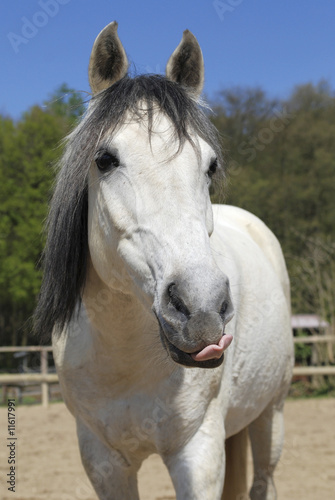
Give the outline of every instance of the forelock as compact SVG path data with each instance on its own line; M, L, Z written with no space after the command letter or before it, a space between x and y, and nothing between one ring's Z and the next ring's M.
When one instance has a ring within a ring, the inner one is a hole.
M208 118L208 109L181 86L160 75L141 75L134 78L125 77L107 89L92 98L87 115L79 126L74 132L73 136L72 147L82 150L83 146L92 159L95 147L100 138L107 132L112 135L123 125L129 115L140 120L143 118L143 107L145 109L148 125L148 133L151 134L153 130L153 117L158 108L171 122L180 147L186 139L192 143L191 135L198 135L210 145L221 163L221 149L217 131ZM87 151L87 146L90 146L91 151Z

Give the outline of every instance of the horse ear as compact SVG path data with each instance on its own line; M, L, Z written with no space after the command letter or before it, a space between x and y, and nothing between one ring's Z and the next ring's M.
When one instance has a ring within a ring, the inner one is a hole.
M128 66L128 60L124 49L117 34L118 23L114 21L108 25L100 32L95 41L91 53L89 65L89 82L93 93L95 94L107 88L127 74Z
M201 94L204 82L204 63L201 49L196 38L189 30L185 30L183 34L182 40L171 56L167 64L166 71L166 76L171 80L181 84L189 89L197 96Z

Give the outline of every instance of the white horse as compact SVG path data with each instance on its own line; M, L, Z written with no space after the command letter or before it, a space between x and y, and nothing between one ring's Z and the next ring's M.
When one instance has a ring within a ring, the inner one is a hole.
M268 500L276 498L273 475L283 445L283 404L291 379L293 355L290 321L289 282L280 246L273 234L258 218L239 208L210 205L209 186L221 169L220 149L215 130L199 105L204 76L202 53L195 37L187 30L168 62L166 75L127 76L128 63L114 21L101 32L94 43L89 66L89 80L94 95L85 118L69 137L50 211L48 239L45 254L45 274L36 315L37 328L47 336L53 330L54 356L65 402L75 418L83 464L100 500L138 500L137 473L143 460L151 453L159 453L167 467L173 482L178 500L234 500L247 498L245 475L246 432L248 428L253 453L254 479L250 494L252 500Z

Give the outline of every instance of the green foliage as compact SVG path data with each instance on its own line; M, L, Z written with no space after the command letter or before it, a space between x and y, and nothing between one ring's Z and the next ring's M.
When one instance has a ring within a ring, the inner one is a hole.
M61 140L67 134L77 117L77 111L73 112L73 105L79 103L79 97L75 92L69 100L67 95L61 98L63 92L70 90L62 86L51 99L51 105L43 108L35 106L25 113L20 121L15 123L9 118L0 116L0 332L1 344L28 342L29 328L29 319L32 314L40 287L41 273L38 266L43 246L42 228L47 212L47 206L54 177L54 165L62 151ZM34 340L30 336L29 343Z
M311 344L301 343L295 343L294 347L295 353L295 361L300 365L306 365L310 364L310 360L312 355L312 346ZM297 337L306 337L306 333L302 332L299 329L297 332Z
M237 89L221 92L213 107L216 113L214 121L223 137L227 154L228 185L226 191L225 202L239 206L256 214L274 231L282 245L293 284L293 307L296 312L307 312L331 315L330 310L334 311L334 293L329 299L328 311L321 307L321 287L325 288L326 270L334 260L334 252L330 253L335 241L335 200L334 185L335 163L335 97L326 81L316 86L309 84L295 88L289 99L285 101L269 100L261 90ZM328 255L318 276L324 284L317 287L315 276L311 276L310 261L313 245L319 249L318 254L320 258L322 248L328 247ZM306 276L313 281L306 292Z
M83 114L85 111L85 106L82 98L80 94L76 92L69 88L66 84L62 84L56 91L55 93L51 94L48 100L44 103L47 109L52 115L60 117L66 120L66 121L70 126L75 125L78 120Z
M301 378L303 379L293 381L290 387L288 397L296 399L299 398L314 398L335 397L335 385L333 379L335 377L325 377L324 382L320 386L316 387L313 382L309 381L307 377Z

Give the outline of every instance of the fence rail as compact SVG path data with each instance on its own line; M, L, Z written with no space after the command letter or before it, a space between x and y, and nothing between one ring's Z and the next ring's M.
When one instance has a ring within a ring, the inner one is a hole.
M325 365L323 366L298 366L294 367L293 372L293 376L312 376L319 375L328 376L335 375L335 366L333 365Z
M23 387L33 383L41 385L41 396L42 406L47 407L49 400L49 384L58 383L58 378L57 374L48 374L48 352L52 352L52 346L7 346L5 347L0 347L0 353L21 352L40 352L40 363L41 373L4 374L0 374L0 385L2 385L4 393L4 387L9 386Z
M24 374L0 374L0 385L6 385L23 384L21 385L28 384L40 384L45 383L47 384L58 383L58 374L28 373Z
M335 336L331 335L312 335L310 336L303 336L294 337L293 339L294 343L304 343L308 344L321 343L335 343Z
M14 352L52 352L53 349L52 346L7 346L3 347L0 347L0 353L4 353L9 352L7 353Z
M0 386L10 386L23 387L30 384L41 385L41 398L43 406L48 406L49 394L48 388L49 384L55 384L59 382L57 373L48 373L48 352L52 352L52 346L29 346L23 347L9 346L7 347L0 347L0 353L21 352L40 352L41 360L40 359L41 373L30 373L0 374ZM293 376L335 375L335 365L327 366L295 366L293 370ZM335 336L329 335L312 335L304 337L294 337L294 343L314 344L325 343L331 344L335 342Z

